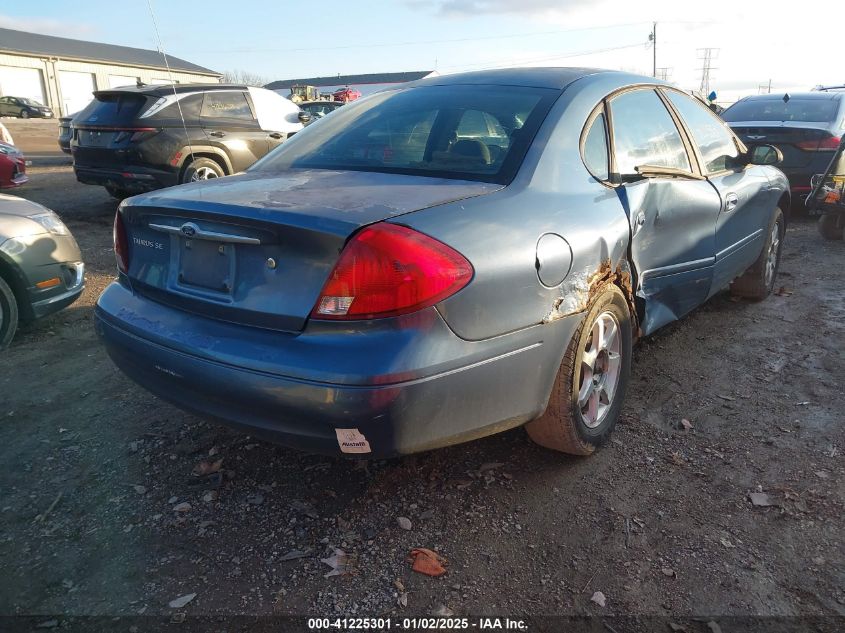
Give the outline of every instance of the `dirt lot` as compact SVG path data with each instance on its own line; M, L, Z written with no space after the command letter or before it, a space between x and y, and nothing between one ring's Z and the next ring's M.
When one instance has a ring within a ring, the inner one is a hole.
M114 273L109 237L115 204L102 189L75 184L70 168L32 168L32 182L16 193L51 206L64 217L81 244L88 267L86 294L74 307L21 331L0 362L1 568L0 615L20 614L60 627L75 615L200 614L420 615L451 610L457 615L622 614L668 616L659 629L690 616L721 617L732 615L834 616L825 630L836 630L845 615L845 430L845 344L844 244L823 242L810 222L797 222L788 230L778 295L760 304L735 302L723 293L690 316L638 345L624 417L611 442L590 459L559 456L532 445L521 429L458 447L396 460L365 463L298 454L184 414L136 387L112 366L92 331L92 305ZM432 548L448 559L448 574L436 579L411 572L405 557L415 546ZM352 574L324 577L334 547L349 554ZM222 459L222 476L198 477L191 473L201 461ZM753 506L748 494L763 491L772 506ZM197 595L181 610L167 605L178 596ZM598 590L607 598L603 608L590 599ZM410 530L399 527L397 517L410 519ZM694 622L687 630L716 631Z

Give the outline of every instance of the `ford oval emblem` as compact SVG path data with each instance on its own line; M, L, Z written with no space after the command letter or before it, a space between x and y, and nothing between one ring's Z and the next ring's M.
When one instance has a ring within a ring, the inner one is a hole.
M197 230L195 226L191 224L186 224L181 227L181 231L184 235L188 237L192 237L196 234Z

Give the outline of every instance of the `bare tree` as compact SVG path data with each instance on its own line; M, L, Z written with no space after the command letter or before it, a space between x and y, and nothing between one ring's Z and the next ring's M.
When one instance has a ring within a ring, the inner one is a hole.
M224 70L221 81L225 83L240 84L244 84L249 86L262 87L270 81L261 75L240 69Z

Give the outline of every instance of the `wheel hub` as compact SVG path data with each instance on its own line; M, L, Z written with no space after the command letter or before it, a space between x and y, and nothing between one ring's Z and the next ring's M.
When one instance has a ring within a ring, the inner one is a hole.
M596 428L604 421L611 406L617 389L621 363L621 335L619 323L614 314L610 312L603 312L594 321L581 356L581 367L578 379L578 405L585 423L590 428Z

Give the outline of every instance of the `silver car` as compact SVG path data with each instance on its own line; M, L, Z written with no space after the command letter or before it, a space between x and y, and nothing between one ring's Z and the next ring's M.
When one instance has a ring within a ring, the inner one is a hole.
M239 176L132 197L120 206L114 226L119 278L99 297L95 327L116 364L141 385L184 408L303 450L373 457L409 453L465 441L524 424L534 441L558 450L587 455L610 434L622 409L634 341L681 317L727 286L752 300L767 297L775 282L790 196L774 147L746 148L717 116L689 95L649 77L589 69L537 68L479 72L421 80L353 102L304 130Z
M84 286L84 268L79 247L67 227L53 211L36 203L10 195L0 194L0 350L8 346L15 333L19 320L28 321L47 316L73 303L82 293Z

